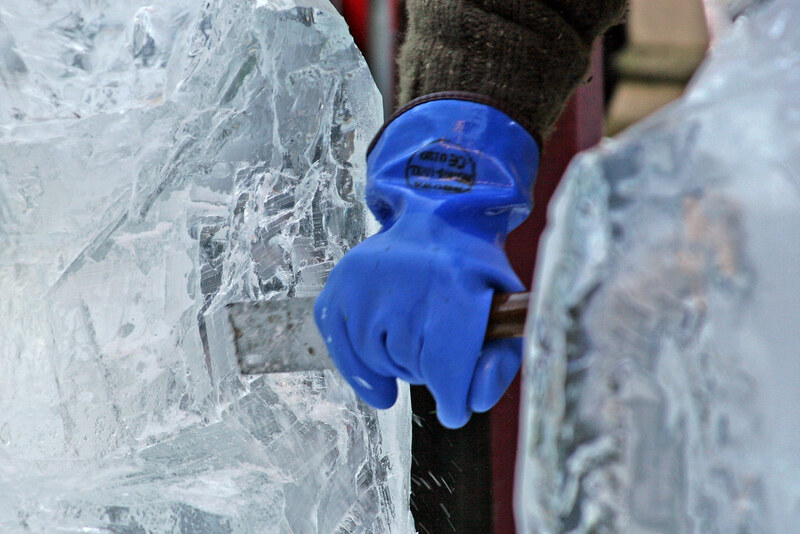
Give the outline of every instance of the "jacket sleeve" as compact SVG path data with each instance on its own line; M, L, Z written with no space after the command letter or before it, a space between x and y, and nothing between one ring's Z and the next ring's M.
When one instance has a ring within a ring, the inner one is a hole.
M568 98L588 70L593 42L605 30L624 16L627 0L407 0L408 22L406 37L399 56L399 106L432 93L457 91L482 94L503 110L511 110L512 117L540 138L548 135Z

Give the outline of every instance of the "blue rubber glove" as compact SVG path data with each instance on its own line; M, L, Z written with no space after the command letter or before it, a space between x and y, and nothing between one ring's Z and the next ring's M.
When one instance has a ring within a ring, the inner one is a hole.
M466 100L444 99L423 102L399 114L380 132L368 156L367 204L382 225L382 230L354 248L336 265L314 307L317 325L340 372L364 401L377 408L389 408L397 399L397 377L412 384L425 384L436 400L438 418L445 427L456 428L466 424L472 412L488 411L500 398L520 369L521 338L484 342L493 293L519 291L525 289L508 263L503 247L507 233L526 218L532 206L532 186L538 164L539 150L532 136L507 115L490 106Z

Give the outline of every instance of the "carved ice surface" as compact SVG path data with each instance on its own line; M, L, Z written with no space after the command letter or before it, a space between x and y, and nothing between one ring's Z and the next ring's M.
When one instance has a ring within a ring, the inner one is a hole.
M524 429L517 481L517 520L525 533L797 533L800 522L800 203L800 6L796 0L773 0L741 18L713 51L681 102L580 158L571 166L554 208L538 271L535 319L529 326L529 347L525 364Z
M365 148L381 121L381 99L343 21L326 0L47 0L17 0L0 4L0 436L0 532L292 532L299 533L412 532L409 509L410 417L407 393L392 411L375 412L359 402L341 378L330 372L240 378L233 355L214 339L225 303L315 294L337 258L375 228L362 202Z

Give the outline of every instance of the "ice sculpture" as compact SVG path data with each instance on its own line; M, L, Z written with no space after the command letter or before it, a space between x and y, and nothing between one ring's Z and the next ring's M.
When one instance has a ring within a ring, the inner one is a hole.
M781 533L796 532L800 521L800 366L800 134L800 4L793 0L772 0L740 18L716 46L681 102L573 162L556 202L538 270L535 320L529 324L530 340L525 364L524 431L518 468L516 503L519 530L528 533Z
M300 533L413 532L409 510L410 416L407 395L394 410L377 413L358 402L348 386L331 372L240 378L233 356L214 340L223 305L234 300L279 298L317 293L334 261L374 228L361 201L366 144L381 122L381 99L343 21L326 0L139 0L128 2L68 0L17 0L0 5L0 474L0 532L289 532Z

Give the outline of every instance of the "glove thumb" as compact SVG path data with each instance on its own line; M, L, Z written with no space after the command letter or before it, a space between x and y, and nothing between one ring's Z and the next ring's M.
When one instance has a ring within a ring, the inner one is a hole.
M523 338L493 340L485 345L475 369L468 399L469 408L474 412L486 412L496 404L513 381L521 365Z

